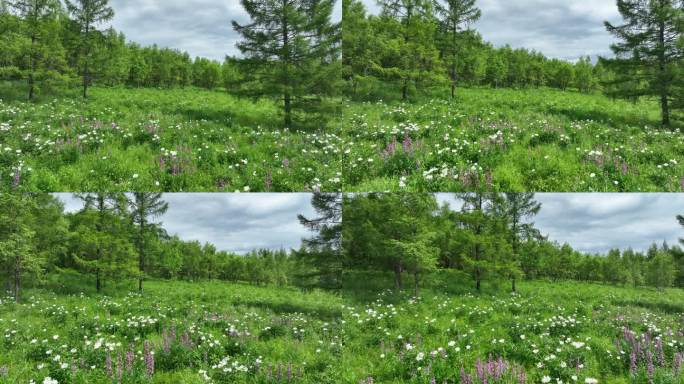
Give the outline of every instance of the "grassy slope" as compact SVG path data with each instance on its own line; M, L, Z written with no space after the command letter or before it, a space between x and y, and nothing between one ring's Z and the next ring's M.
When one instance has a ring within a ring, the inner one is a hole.
M462 190L468 188L466 171L475 170L483 180L489 172L495 185L504 190L567 191L681 191L682 162L684 153L684 134L658 128L658 109L654 103L647 101L636 103L611 100L601 95L591 95L547 89L512 90L508 89L460 89L458 99L453 102L441 94L432 99L424 98L410 104L394 103L347 103L343 136L347 139L345 160L350 166L351 172L345 173L345 190L370 191L400 190L400 177L405 176L406 189L440 191ZM402 149L402 142L407 135L414 150L407 156ZM397 149L393 156L382 155L391 145L395 137Z
M104 351L93 346L98 337L111 344L114 372L118 353L132 343L138 359L131 374L124 374L124 382L148 382L142 361L143 340L150 340L155 346L155 383L202 382L198 370L207 370L216 382L259 383L273 382L281 363L284 377L289 363L301 383L357 383L372 375L376 383L429 383L434 373L438 381L456 382L461 367L473 372L476 360L500 356L525 367L529 382L538 383L545 374L569 382L574 374L583 382L586 377L598 378L601 383L629 383L629 363L613 344L625 325L640 334L650 329L653 336L661 333L665 347L665 367L655 366L658 383L684 383L684 377L672 377L674 351L684 351L682 328L684 292L680 290L657 291L572 283L523 282L519 298L493 289L478 297L464 287L446 283L438 291L426 290L419 301L386 292L371 296L317 292L305 293L289 288L272 288L220 283L150 282L145 296L125 294L127 287L110 288L110 297L62 293L58 295L40 290L28 291L30 298L21 306L5 301L0 306L0 327L6 332L0 352L0 367L7 368L7 382L41 381L45 375L61 378L60 383L107 383ZM163 334L168 332L172 323L178 338L187 331L195 346L188 348L172 342L170 354L163 351ZM225 373L209 367L229 355L228 362L247 365L250 373ZM53 358L59 353L62 362L85 361L86 369L60 369ZM645 382L644 362L640 362L640 382ZM262 369L255 373L254 363L260 355ZM446 356L429 356L444 347ZM572 342L582 342L582 347L572 346ZM419 361L420 351L427 357ZM449 290L463 293L444 294ZM415 347L407 351L406 343Z
M93 89L87 106L79 98L64 98L32 104L15 101L0 101L0 141L3 147L0 151L0 190L11 188L16 165L22 164L20 189L30 191L148 190L171 191L229 191L249 189L253 191L298 191L319 186L325 190L339 190L340 160L331 152L340 140L334 133L334 122L319 123L320 129L303 131L287 131L280 128L279 108L269 100L255 101L235 98L223 92L192 89ZM164 168L159 164L164 156Z

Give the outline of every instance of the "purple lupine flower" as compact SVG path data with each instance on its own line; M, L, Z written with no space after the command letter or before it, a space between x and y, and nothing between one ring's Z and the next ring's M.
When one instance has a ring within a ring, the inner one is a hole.
M436 384L436 380L434 376L433 375L430 381L430 384Z
M109 350L106 354L105 369L108 376L109 377L111 378L113 376L112 363L111 354L110 356Z
M638 368L637 361L637 357L636 352L632 351L630 354L630 371L632 375L636 375Z
M117 359L117 371L116 369L117 383L119 384L122 382L123 370L123 364L121 352L118 352Z
M413 144L410 136L407 134L402 142L402 148L404 152L405 153L411 155L413 151Z
M289 163L290 163L288 158L286 158L282 160L283 167L287 168L289 167Z
M19 186L21 182L21 170L18 166L13 177L12 187L13 189L17 189Z
M126 374L130 374L133 368L134 360L134 352L130 349L126 352L125 357L125 364Z
M368 376L366 380L366 384L373 384L374 382L374 380L372 376Z
M653 383L654 371L654 366L651 353L647 351L646 356L648 357L646 358L647 362L647 372L649 379L649 383Z
M655 342L655 351L658 365L662 367L663 366L665 365L665 358L663 348L662 341L659 337Z
M292 362L288 363L286 374L286 379L288 383L292 380Z
M150 342L146 340L144 344L144 359L146 370L147 375L151 377L154 373L154 357L153 353L151 349L151 344Z
M678 376L681 372L681 370L682 364L684 360L684 354L682 353L676 353L674 357L673 368L675 377L676 376Z

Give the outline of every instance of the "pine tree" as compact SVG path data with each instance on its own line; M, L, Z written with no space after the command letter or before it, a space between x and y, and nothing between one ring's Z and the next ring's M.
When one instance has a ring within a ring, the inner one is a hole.
M339 25L331 22L332 13L336 0L241 0L242 5L251 18L251 23L242 25L232 20L233 27L244 39L236 45L256 70L252 75L259 79L262 87L259 92L263 94L271 93L282 97L285 128L292 127L292 113L297 101L303 102L305 97L310 96L309 88L313 86L315 81L320 79L317 74L324 70L325 61L332 56L336 58L339 47Z
M469 28L470 24L478 20L481 16L481 10L475 6L476 0L439 0L435 2L436 8L436 13L439 17L440 27L443 43L443 53L446 58L446 63L448 67L449 77L451 81L451 97L454 98L458 78L457 69L459 50L459 39L463 31L463 26Z
M168 203L162 200L162 193L140 192L135 192L132 199L128 199L131 212L131 218L134 225L138 227L134 237L137 248L139 260L139 292L143 291L143 283L146 271L146 243L147 237L159 224L150 222L150 220L161 216L168 210Z
M90 66L93 47L92 37L96 31L96 25L111 20L114 16L114 12L112 8L108 6L108 0L64 0L68 11L74 17L74 21L80 26L81 32L81 43L83 51L83 98L87 99L87 91L90 81Z
M631 88L617 88L616 96L629 98L644 96L655 96L659 98L663 126L671 126L670 112L677 69L684 57L684 49L679 45L683 33L682 26L684 15L684 0L617 0L617 7L626 24L616 26L608 22L604 22L607 30L620 41L610 46L616 57L612 59L602 59L605 63L609 64L617 74L616 82L620 83L637 80L646 86Z
M60 3L56 0L13 0L9 4L12 9L25 21L24 27L26 36L30 41L27 54L28 58L28 73L27 80L29 89L28 100L33 100L35 96L35 75L39 68L41 57L45 56L44 50L45 40L49 39L48 32L45 28L48 22L55 17L60 8Z

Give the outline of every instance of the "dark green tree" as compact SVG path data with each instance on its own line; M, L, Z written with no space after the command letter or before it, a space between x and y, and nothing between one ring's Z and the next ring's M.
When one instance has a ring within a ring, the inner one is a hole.
M659 98L663 126L671 126L670 110L678 67L684 57L684 51L680 45L680 40L683 34L682 23L684 16L684 0L617 0L617 7L625 22L622 26L605 22L606 29L620 41L610 46L616 57L612 59L603 59L614 71L617 75L615 82L629 82L637 80L644 86L629 88L618 88L616 96L628 98L644 96L654 96Z
M93 36L96 31L96 25L111 20L114 16L114 11L108 4L109 0L64 0L68 11L73 17L75 22L79 25L81 33L81 41L83 65L83 97L87 99L87 91L90 80L90 68L91 56L93 48Z
M467 30L472 22L476 22L481 16L481 10L475 6L476 0L435 0L436 15L439 19L442 47L445 63L448 68L448 74L451 81L451 97L454 98L458 77L457 71L460 41L464 26Z
M135 192L129 202L132 224L137 227L134 235L134 239L138 252L139 282L138 286L139 292L142 292L146 269L147 243L148 236L156 234L156 228L160 225L150 221L161 216L168 210L168 203L162 200L162 193L140 192Z
M292 113L295 99L301 101L310 94L309 88L313 86L312 81L321 79L316 75L323 70L322 63L331 56L336 56L339 49L339 34L340 26L331 22L331 17L336 0L241 0L242 5L251 18L251 23L242 24L232 20L233 27L243 38L237 45L246 58L253 66L253 76L257 76L261 83L260 94L274 94L283 98L284 122L286 128L292 127Z

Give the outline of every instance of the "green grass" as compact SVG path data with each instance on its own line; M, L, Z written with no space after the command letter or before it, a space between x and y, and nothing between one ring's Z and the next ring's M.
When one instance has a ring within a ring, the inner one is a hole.
M152 89L92 88L90 100L86 104L78 97L44 98L35 104L9 99L0 103L0 190L45 191L89 191L96 190L119 191L141 190L150 191L293 191L316 190L336 191L340 189L341 164L335 152L341 140L336 133L340 125L332 115L328 120L309 120L309 126L295 130L281 129L280 107L272 100L239 99L220 91L209 91L190 88L162 90Z
M422 97L411 103L391 102L346 103L343 135L345 139L344 160L348 171L344 173L344 191L396 191L401 190L444 191L459 191L472 189L476 182L489 183L504 191L645 191L682 191L684 136L679 130L667 130L659 127L659 110L655 102L647 101L633 103L592 95L548 89L513 90L509 89L460 89L456 100L450 100L446 94L435 94L433 99Z
M0 326L4 333L0 350L0 382L41 383L48 376L62 383L116 383L121 354L122 383L204 383L204 373L215 383L369 383L413 383L460 383L461 369L472 375L478 360L498 359L525 372L527 383L539 383L545 375L569 383L595 377L601 383L648 383L646 354L639 357L636 373L630 373L630 344L624 341L625 327L639 335L648 333L651 340L662 339L662 361L654 340L647 343L654 362L653 383L684 383L684 375L675 373L674 354L684 352L684 290L659 291L574 283L527 282L520 284L520 295L513 295L489 285L481 296L447 278L435 278L432 288L423 290L420 299L387 291L361 296L345 290L336 294L319 291L302 292L294 288L260 287L222 283L149 282L144 296L127 292L135 286L124 282L107 288L107 295L96 295L74 276L66 276L43 289L28 290L21 305L4 298L0 306ZM146 372L144 344L154 356L154 372L150 375ZM519 383L519 377L507 377L490 383ZM126 369L125 352L133 352L130 368ZM291 366L292 378L287 381L287 368ZM107 354L111 360L110 374L107 367Z

